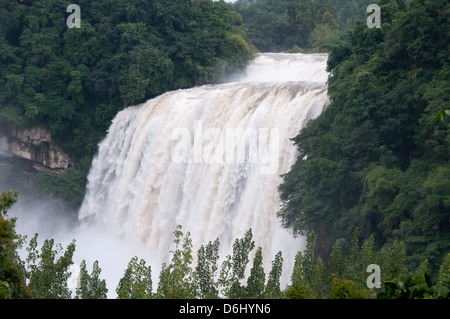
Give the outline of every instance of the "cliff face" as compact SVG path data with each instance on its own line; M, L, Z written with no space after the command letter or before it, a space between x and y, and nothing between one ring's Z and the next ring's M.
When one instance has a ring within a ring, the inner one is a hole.
M19 128L10 130L0 129L0 155L8 157L17 157L31 161L35 169L52 171L56 172L63 171L70 167L70 157L62 151L58 146L53 143L49 130L42 126L36 126L38 127L26 128Z

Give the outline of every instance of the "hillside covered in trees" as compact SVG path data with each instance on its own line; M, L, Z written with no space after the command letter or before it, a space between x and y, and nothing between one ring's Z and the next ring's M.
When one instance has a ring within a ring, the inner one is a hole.
M242 17L242 26L246 33L249 42L262 52L290 51L295 52L327 52L331 42L336 38L340 31L344 31L350 28L355 21L366 17L366 7L375 1L370 0L303 0L299 1L285 0L237 0L234 4L234 8Z
M296 163L284 178L284 182L279 188L284 205L279 214L284 226L301 235L313 231L319 236L315 252L326 260L330 257L331 246L339 240L344 251L348 251L352 232L359 226L363 240L373 235L377 249L391 245L395 239L405 243L408 268L416 268L425 257L435 274L443 257L450 251L450 134L448 117L441 118L437 115L448 107L450 94L450 3L444 0L419 1L381 0L379 4L381 8L381 28L368 29L365 20L360 20L347 32L343 33L330 52L327 69L332 73L329 82L329 95L332 102L318 118L310 122L294 140L300 154Z

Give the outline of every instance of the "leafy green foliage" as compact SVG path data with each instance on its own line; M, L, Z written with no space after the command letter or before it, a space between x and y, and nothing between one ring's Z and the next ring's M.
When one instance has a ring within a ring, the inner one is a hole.
M209 242L206 246L202 245L198 252L197 264L195 272L198 284L197 290L200 298L205 299L215 299L219 297L219 290L218 283L216 280L217 273L219 268L218 264L219 256L219 251L220 243L218 238L213 242Z
M430 273L437 274L440 260L449 252L450 211L449 206L449 128L447 118L436 123L436 116L447 107L449 94L448 27L448 1L410 1L408 7L405 1L385 0L380 2L382 27L378 29L367 28L365 19L359 20L332 45L327 70L331 72L328 91L332 102L317 119L311 121L294 139L299 152L299 158L284 178L279 190L283 205L279 213L282 224L298 234L307 234L312 231L319 235L315 250L327 262L333 245L339 238L342 251L346 254L350 251L352 231L358 227L364 240L373 235L375 249L379 249L397 239L405 245L405 261L408 269L416 269L424 259L429 259Z
M265 288L264 297L270 299L277 299L282 297L282 293L280 285L280 280L282 273L282 268L283 260L282 253L278 252L275 256L274 260L272 262L272 268L268 276L267 284Z
M29 247L27 247L28 255L27 260L27 269L26 276L29 281L28 285L30 286L36 299L71 299L71 292L68 287L68 280L71 274L69 268L73 263L72 259L75 249L75 241L69 244L65 252L60 244L54 244L54 239L46 239L44 242L40 251L37 247L37 240L38 234L34 234L36 235L30 240Z
M18 196L18 192L13 192L11 189L9 192L0 194L0 299L21 298L26 298L29 296L29 292L26 286L25 277L25 271L17 251L23 245L24 239L23 237L16 233L15 228L16 222L15 218L9 219L7 216L8 210L17 202Z
M245 286L241 283L245 276L245 272L249 259L250 252L254 249L255 245L253 238L252 230L250 228L245 234L244 238L236 239L233 245L233 251L232 256L228 255L225 259L222 264L219 281L221 293L228 298L246 298L246 291ZM260 280L257 275L255 278L255 283L257 286L257 281ZM257 260L254 261L258 264ZM258 267L254 270L257 271Z
M288 298L301 299L322 298L326 297L329 280L325 266L321 259L314 256L315 234L313 232L308 236L306 250L302 252L300 250L296 255L294 267L291 279L291 284L287 290L287 294Z
M57 198L61 200L70 209L78 209L84 198L86 183L86 175L81 171L69 168L58 176L56 176L43 172L36 175L34 179L37 190L33 191L39 195Z
M447 299L450 299L450 254L447 254L441 264L435 288L435 292L438 296L442 296Z
M80 274L78 280L78 286L77 284L75 299L106 299L108 290L106 287L106 281L101 279L100 278L101 269L98 264L98 261L95 261L93 265L93 269L91 274L89 274L86 268L86 263L84 259L80 265Z
M146 263L144 259L138 260L138 256L134 256L130 261L125 271L124 276L120 280L118 285L116 289L118 299L148 299L152 298L152 286L151 267L146 265Z
M368 291L360 288L352 281L338 278L334 277L332 282L330 294L329 298L332 299L370 299L371 297Z
M349 29L356 19L365 17L367 6L374 2L370 0L295 0L257 0L251 1L239 0L234 3L234 8L242 17L242 25L248 37L248 41L256 47L260 52L275 52L282 51L297 52L312 51L329 52L329 46L337 38L340 31Z
M249 1L245 0L239 0L234 3L234 8L242 17L242 24L250 43L254 45L260 52L277 51L284 50L290 48L295 42L291 40L293 36L285 23L284 15L288 5L293 1L285 0L278 0L274 1L262 0Z
M425 271L423 278L415 278L414 274L407 277L404 282L400 281L389 281L384 283L384 292L378 294L377 297L379 299L433 299L434 295L432 287L432 281L430 275Z
M0 281L0 299L10 299L11 293L10 286L8 282L6 281Z
M38 173L30 166L30 162L15 157L13 163L6 165L0 167L0 184L9 186L15 189L21 189L21 194L25 197L40 199L44 198L59 202L65 206L61 208L61 213L72 214L76 219L76 212L81 204L84 197L87 179L87 171L70 168L59 174L60 175L44 171Z
M377 2L370 0L319 0L318 2L323 4L325 7L329 8L330 12L334 15L339 26L341 30L345 31L351 28L354 23L356 19L362 19L366 17L366 10L367 6Z
M253 261L253 265L250 271L250 275L247 280L246 293L246 297L252 299L261 299L264 293L265 283L265 274L263 266L262 249L261 247L258 247L256 251L255 256Z
M180 224L174 232L175 237L174 241L175 245L175 250L171 252L172 256L171 263L168 265L164 262L160 274L158 288L156 294L156 298L171 299L185 299L194 298L196 291L194 273L191 267L192 261L192 241L189 232L184 235Z

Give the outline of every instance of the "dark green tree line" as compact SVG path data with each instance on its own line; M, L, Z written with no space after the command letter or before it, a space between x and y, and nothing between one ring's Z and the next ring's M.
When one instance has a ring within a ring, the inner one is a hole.
M15 228L16 222L15 218L8 218L8 210L17 202L18 194L17 192L9 191L9 192L0 194L0 299L7 299L28 298L32 295L26 284L25 271L17 250L24 244L24 238L19 234L17 234Z
M250 43L256 46L260 52L297 51L317 51L324 52L329 50L329 46L337 37L340 31L348 30L355 20L365 17L367 6L374 2L370 0L282 0L239 0L234 3L234 8L242 17L242 24Z

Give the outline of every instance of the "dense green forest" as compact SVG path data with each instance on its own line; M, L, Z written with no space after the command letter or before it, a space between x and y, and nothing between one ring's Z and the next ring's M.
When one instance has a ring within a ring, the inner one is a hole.
M255 247L251 228L246 232L245 236L234 241L232 254L219 263L220 240L203 244L197 252L197 264L193 264L194 253L190 234L178 226L174 233L174 250L170 251L171 261L162 265L157 285L153 283L151 266L137 256L131 258L115 290L118 299L215 299L219 298L242 299L397 299L442 299L450 297L450 254L443 258L438 275L435 279L430 277L428 260L424 260L418 268L409 273L405 264L406 254L404 244L398 242L375 253L373 236L359 244L360 235L358 229L353 233L349 256L343 256L339 241L334 245L330 261L326 264L314 254L315 237L314 233L309 234L306 250L297 253L289 286L282 287L280 281L283 268L283 257L281 252L275 254L269 274L264 271L261 247ZM98 260L94 262L90 273L85 260L81 261L79 277L74 297L68 286L76 243L74 239L65 249L51 239L45 239L39 249L38 234L31 238L27 246L28 255L25 263L20 259L17 249L26 243L26 239L15 232L16 219L8 219L8 210L17 202L17 193L10 192L0 195L0 299L21 298L52 299L107 299L108 289L105 280L101 278L101 270ZM373 283L366 266L378 264L383 270L380 274L380 287L369 287L368 282ZM245 278L248 268L251 274Z
M329 45L338 35L340 31L348 30L355 20L366 17L365 9L373 0L303 0L299 1L285 0L237 0L234 4L234 8L242 17L242 24L250 43L262 52L276 52L280 51L301 52L325 52L329 50Z
M342 33L329 54L328 69L331 73L329 84L330 105L317 119L312 121L294 139L300 154L296 163L285 177L279 188L284 205L279 214L284 226L299 234L307 234L312 231L318 233L317 254L328 261L332 245L339 239L344 251L349 251L351 234L359 226L363 240L373 236L376 249L389 246L395 239L405 243L407 266L411 269L419 266L423 259L428 259L433 273L437 273L440 261L450 250L450 134L448 117L436 119L437 115L448 107L450 94L450 3L444 0L418 1L383 0L378 2L381 8L381 28L368 29L365 20L360 20L347 32Z

